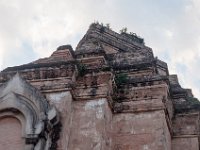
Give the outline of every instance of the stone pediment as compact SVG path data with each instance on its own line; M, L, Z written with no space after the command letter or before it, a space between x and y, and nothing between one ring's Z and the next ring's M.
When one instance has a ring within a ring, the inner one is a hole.
M49 108L49 106L46 100L42 94L34 87L32 86L27 82L21 78L19 74L16 74L15 76L6 83L1 86L0 89L0 97L5 97L3 96L10 95L12 93L16 95L18 95L27 99L33 104L36 106L39 112L44 112L46 113Z
M59 123L57 112L55 108L49 105L49 104L42 94L35 88L28 83L19 76L19 74L17 74L7 82L0 86L0 117L11 116L19 119L21 122L23 130L22 136L25 138L26 144L30 146L35 150L42 147L46 149L50 148L52 143L51 134L53 134L54 127ZM46 140L46 142L44 142L41 146L41 141L43 141ZM19 112L17 113L10 113L12 112ZM44 136L42 139L41 135ZM46 137L44 140L45 135Z

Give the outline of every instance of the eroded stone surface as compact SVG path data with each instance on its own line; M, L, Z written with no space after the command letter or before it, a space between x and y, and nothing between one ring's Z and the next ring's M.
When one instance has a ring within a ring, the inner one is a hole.
M20 123L20 121L15 118L11 117L7 117L9 118L4 118L0 119L0 134L1 132L0 141L0 149L5 150L14 150L12 149L18 150L22 150L24 147L24 140L21 136L23 132L22 131L22 127Z
M172 141L172 150L181 150L179 149L184 150L197 150L199 149L199 145L198 138L196 137L184 137L186 138L182 137L184 138L174 138Z
M78 101L73 104L73 116L71 129L71 134L69 146L69 149L78 149L83 150L94 149L92 150L110 149L110 142L111 140L109 135L111 122L111 112L108 106L107 100L105 99L97 99L95 100L81 102L83 101Z
M131 113L126 114L122 114L114 115L113 120L113 127L112 125L113 131L112 129L113 136L112 134L113 140L112 149L125 149L130 150L134 149L141 150L146 150L144 149L151 150L155 149L158 150L169 150L171 147L171 139L169 131L165 120L165 116L163 111L155 111L151 112L133 114Z

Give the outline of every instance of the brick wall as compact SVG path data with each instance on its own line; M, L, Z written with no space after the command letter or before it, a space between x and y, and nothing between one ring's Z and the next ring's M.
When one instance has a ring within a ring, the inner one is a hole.
M16 118L8 117L6 118L4 118L0 119L0 150L20 150L24 149L24 144L22 137L21 126L20 122Z
M174 138L172 141L172 150L199 150L198 139L198 137L189 137L187 138Z

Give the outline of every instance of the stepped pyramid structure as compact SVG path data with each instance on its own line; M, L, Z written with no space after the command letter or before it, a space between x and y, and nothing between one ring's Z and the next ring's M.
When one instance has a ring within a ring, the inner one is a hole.
M199 150L200 134L200 103L193 95L190 89L186 89L181 87L178 81L177 75L170 75L168 69L167 64L154 56L152 49L146 46L143 39L134 34L123 32L119 34L104 26L96 23L90 25L89 29L77 46L74 51L70 45L60 46L50 57L40 59L24 65L6 68L0 74L0 149L31 150L142 150Z

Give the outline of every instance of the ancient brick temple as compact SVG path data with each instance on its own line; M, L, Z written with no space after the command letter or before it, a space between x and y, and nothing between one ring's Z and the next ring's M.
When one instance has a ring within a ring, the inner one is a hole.
M167 64L154 56L151 48L145 46L143 39L134 34L123 32L119 34L104 26L97 23L91 25L85 35L79 43L74 51L70 45L64 45L59 47L50 57L37 60L28 64L7 68L0 73L0 150L95 150L199 150L200 116L200 103L193 95L190 89L185 89L180 86L177 76L169 74Z

